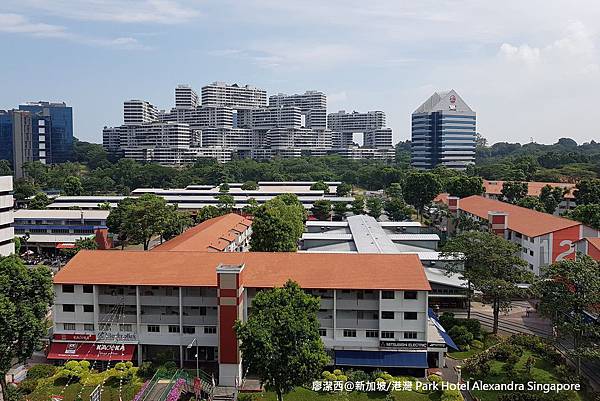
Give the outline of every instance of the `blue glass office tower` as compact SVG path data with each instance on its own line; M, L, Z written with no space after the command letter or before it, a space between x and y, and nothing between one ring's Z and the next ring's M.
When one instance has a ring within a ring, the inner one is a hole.
M411 165L416 168L425 169L432 169L439 165L445 166L452 169L464 170L469 164L473 164L475 160L476 136L476 114L453 89L446 92L436 92L412 114L412 128Z
M58 163L62 163L71 159L73 142L73 127L72 108L63 103L37 102L32 103L27 103L19 106L19 110L29 111L32 115L32 128L34 141L41 137L45 139L44 151L47 164Z

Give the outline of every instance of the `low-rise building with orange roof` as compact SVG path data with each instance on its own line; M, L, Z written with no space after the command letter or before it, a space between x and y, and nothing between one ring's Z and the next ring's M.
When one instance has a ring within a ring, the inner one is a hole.
M576 206L574 192L575 188L575 184L571 183L534 182L526 182L528 188L527 192L527 196L539 197L543 187L547 186L564 188L565 193L562 201L558 206L554 214L560 214L575 207ZM502 192L503 184L507 181L497 180L483 180L483 185L485 190L484 195L489 198L498 200L502 200Z
M586 226L579 222L488 198L475 195L458 200L458 213L472 218L484 224L494 232L520 245L521 249L521 257L528 262L529 269L535 274L539 276L541 267L563 259L571 259L575 257L576 251L576 242L585 237L597 237L599 231Z
M581 253L589 256L598 261L600 261L600 237L587 237L580 240L577 244L577 251Z

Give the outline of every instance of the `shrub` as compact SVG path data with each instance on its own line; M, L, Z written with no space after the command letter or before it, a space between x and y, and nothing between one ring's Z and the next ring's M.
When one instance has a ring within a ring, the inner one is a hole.
M343 373L340 369L336 369L334 370L333 371L333 375L338 376L343 374Z
M441 377L439 375L435 374L432 374L427 377L427 378L430 382L441 383L443 381Z
M37 385L38 379L35 379L27 378L20 383L19 383L18 387L19 391L23 394L29 394L33 392L36 389Z
M447 332L448 331L453 327L458 324L458 319L456 319L454 314L450 312L444 312L439 318L440 323L444 328Z
M478 349L483 349L484 347L484 343L478 340L474 340L471 342L471 346Z
M156 368L151 362L147 361L141 364L137 372L138 376L142 378L143 379L150 379L155 373L157 369Z
M448 389L443 391L441 397L440 401L462 401L463 399L462 395L461 395L460 391L453 389Z
M168 374L174 374L178 369L177 364L173 361L167 361L158 368L164 371Z
M370 380L370 375L367 373L361 370L349 370L346 372L346 376L347 376L349 381L355 382L359 381L363 381L365 382Z
M499 361L504 361L504 362L508 360L510 356L514 354L518 359L523 353L523 349L519 346L515 345L505 342L499 344L493 348L493 357Z
M38 364L40 365L35 365L30 368L27 373L27 379L31 379L35 380L43 378L47 378L51 377L56 373L57 369L55 366L47 364Z
M462 326L454 326L447 332L450 336L459 347L463 350L468 350L464 349L473 339L473 334L468 331L466 327Z
M481 323L477 320L473 319L461 319L458 321L458 325L463 326L472 334L475 339L481 340L483 339L483 335L481 327Z

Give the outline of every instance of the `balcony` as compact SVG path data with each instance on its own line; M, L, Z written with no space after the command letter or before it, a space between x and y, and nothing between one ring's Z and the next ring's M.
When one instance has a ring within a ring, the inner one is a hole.
M336 328L349 328L378 329L379 327L379 320L371 319L357 319L338 318L336 321Z
M379 310L379 300L375 299L336 299L336 309L338 310L342 309L347 310Z
M149 324L174 324L179 325L179 314L168 315L148 314L141 314L141 322Z

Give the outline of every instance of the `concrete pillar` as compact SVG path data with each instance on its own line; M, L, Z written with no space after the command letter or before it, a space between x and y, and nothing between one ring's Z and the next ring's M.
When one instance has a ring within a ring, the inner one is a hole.
M243 320L244 300L244 289L241 283L241 275L245 265L225 265L221 264L216 268L217 278L218 320L218 331L219 347L218 351L219 359L219 385L231 387L235 386L241 381L242 375L242 369L241 356L239 348L239 344L234 331L234 325L236 320Z
M94 325L95 331L98 332L100 331L99 322L99 312L100 314L99 307L99 286L97 285L93 285L93 299L94 315L93 313Z
M333 291L333 340L335 341L337 337L337 293L335 289Z
M138 366L142 365L143 360L142 351L142 347L140 343L141 323L141 313L140 290L140 286L136 286L136 337L138 341L138 345L137 349L138 353Z
M179 313L179 323L180 353L180 368L183 368L184 359L183 336L183 314L182 291L182 287L178 287L178 291Z

